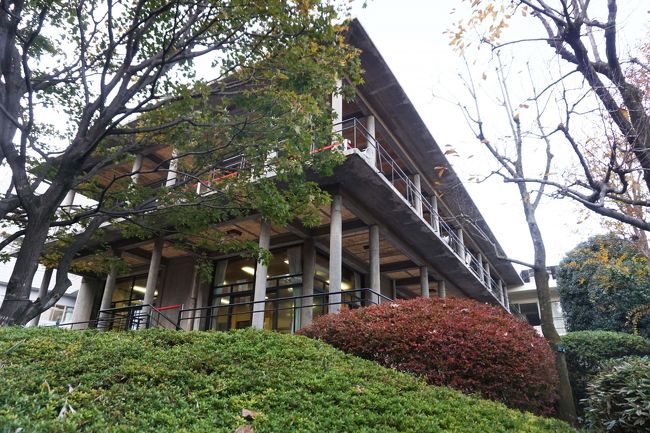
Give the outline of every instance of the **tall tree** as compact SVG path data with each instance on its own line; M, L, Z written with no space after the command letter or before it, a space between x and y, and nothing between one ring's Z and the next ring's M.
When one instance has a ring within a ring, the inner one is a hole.
M529 107L525 104L513 104L509 82L505 68L497 53L496 81L499 86L499 104L503 111L501 119L505 119L510 131L509 141L489 138L486 132L487 129L482 116L478 90L469 67L466 83L474 104L472 109L462 106L463 110L475 136L494 158L497 163L497 169L492 173L501 177L505 182L514 184L517 188L524 216L533 246L533 262L529 263L515 259L503 257L503 259L529 267L533 270L537 296L539 303L542 332L555 354L555 365L559 375L559 392L560 396L558 412L559 417L571 423L576 423L576 410L564 352L561 346L561 341L553 320L552 308L544 238L537 219L537 210L544 196L546 186L543 181L538 189L531 189L526 180L530 173L538 174L543 179L548 179L551 170L553 157L550 141L541 122L543 106L537 97L532 97L535 113L533 123L541 139L541 150L544 156L531 158L531 148L539 145L539 140L531 139L530 131L522 128L521 110ZM539 95L531 81L534 94ZM494 124L493 129L498 130Z
M339 90L336 78L346 76L354 83L360 77L355 51L346 45L336 22L345 9L334 1L187 1L183 0L118 2L111 0L43 1L1 0L0 7L0 163L12 172L11 186L0 199L0 218L6 230L0 244L2 255L14 251L16 260L0 311L0 324L22 324L54 304L70 284L67 275L79 251L110 222L117 223L123 231L141 236L162 231L195 248L228 241L207 228L222 220L258 209L268 218L281 223L301 214L309 218L328 197L306 178L309 170L329 170L337 157L310 153L312 146L331 142L331 110L328 95ZM37 265L44 255L58 273L54 287L45 298L30 302L29 295ZM139 152L172 147L153 167L140 166L134 161ZM175 180L155 185L133 184L132 178L147 175ZM81 191L88 199L73 206L62 202L71 190Z
M573 199L591 211L645 231L650 230L647 212L626 212L632 207L637 210L650 207L650 114L647 93L647 77L650 70L647 44L619 52L618 0L587 1L583 0L525 0L493 2L474 0L470 4L470 13L452 32L452 42L464 46L477 35L481 43L490 45L493 49L515 44L528 44L543 53L544 45L548 48L549 57L555 55L558 67L549 69L545 77L538 76L538 87L556 95L564 109L552 122L547 117L548 132L575 154L576 170L565 179L528 178L529 183L545 183L553 187L555 194ZM524 33L518 32L512 39L504 40L505 30L514 19L536 21L540 26L527 26ZM595 137L599 137L599 169L590 160ZM579 129L585 118L591 119L590 134L584 134ZM643 186L641 195L629 193L639 177Z

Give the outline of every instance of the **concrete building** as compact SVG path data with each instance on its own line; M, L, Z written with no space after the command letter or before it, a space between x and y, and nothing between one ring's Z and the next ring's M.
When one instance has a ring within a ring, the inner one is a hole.
M541 334L541 324L539 302L534 281L532 275L532 271L525 270L520 273L524 284L519 286L513 287L508 289L509 295L511 313L519 315L535 328ZM551 305L555 327L560 335L567 334L563 312L561 307L559 295L557 291L556 272L557 266L548 267L549 273L549 284L551 292Z
M345 153L345 160L330 176L315 179L333 196L331 206L320 208L322 225L308 230L298 221L286 227L271 225L255 214L214 227L232 239L258 242L261 247L270 249L274 257L267 266L236 254L213 257L213 279L207 284L198 279L195 258L168 238L128 239L108 229L104 240L129 266L129 272L117 273L116 269L99 278L87 274L81 286L71 321L131 328L141 326L141 316L161 326L179 326L184 329L229 329L252 326L290 333L311 322L315 315L401 298L440 296L468 297L509 308L507 288L523 284L512 264L499 259L502 249L441 150L364 29L355 21L351 25L347 40L360 49L365 83L357 88L355 100L346 103L339 96L331 99L338 120L333 128L345 139L333 149ZM155 167L169 158L173 151L172 146L142 151L133 167ZM133 178L135 182L166 184L175 182L175 174L167 169ZM132 167L112 167L127 172ZM109 322L109 316L120 321Z

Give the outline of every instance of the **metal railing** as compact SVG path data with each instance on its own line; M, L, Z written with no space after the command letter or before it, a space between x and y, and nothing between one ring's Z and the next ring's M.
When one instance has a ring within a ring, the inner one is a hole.
M112 308L100 310L97 319L86 321L59 323L51 326L59 328L79 329L94 328L105 330L132 330L145 329L153 327L162 327L170 329L176 329L176 322L170 319L161 312L165 311L182 308L181 304L163 307L156 307L150 304L141 304L122 307Z
M190 321L188 328L193 329L196 322L203 322L202 328L207 330L215 327L221 318L228 318L226 329L230 329L233 317L241 316L252 319L254 313L276 314L281 311L291 311L293 315L291 320L295 323L295 316L307 308L317 309L315 316L327 313L329 306L336 305L349 308L360 308L378 304L384 302L393 301L388 297L368 288L360 288L341 291L316 293L309 295L288 296L261 300L222 304L193 308L180 309L178 321L176 325L176 329L184 329L183 324ZM228 293L219 296L222 297L236 295L238 293ZM340 296L339 302L331 298ZM246 307L240 311L236 311L239 307ZM290 302L291 306L283 306Z
M358 119L354 118L342 122L334 126L334 133L343 138L343 144L340 148L346 153L355 148L371 166L393 186L394 191L400 195L410 206L412 210L422 218L432 232L438 236L458 259L496 299L500 303L504 306L504 297L497 280L483 272L484 268L478 257L464 246L463 242L452 227L441 217L431 202L414 183L391 155L389 151L374 137Z

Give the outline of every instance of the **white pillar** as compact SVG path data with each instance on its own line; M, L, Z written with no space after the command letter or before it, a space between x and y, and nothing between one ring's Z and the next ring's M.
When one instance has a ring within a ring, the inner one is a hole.
M63 200L61 204L61 208L67 212L71 212L74 201L76 194L77 193L73 190L69 190Z
M438 297L441 298L446 298L446 282L443 280L442 280L438 282Z
M143 159L143 155L140 153L138 153L135 158L132 166L131 173L132 173L131 177L132 181L134 184L138 184L139 179L140 175L140 171L142 167Z
M393 300L397 299L397 285L396 280L391 280L391 288L392 298Z
M210 310L200 310L195 316L193 329L201 330L214 329L216 326L208 322L208 316L210 316L213 323L217 323L218 317L227 315L228 307L220 303L216 305L220 308L214 308ZM214 280L214 286L216 287L224 285L228 263L228 258L217 262L215 267ZM202 306L208 306L211 299L210 293L205 293L209 291L203 291L203 300L197 299L197 303ZM211 286L210 291L215 290Z
M195 264L193 267L193 271L191 283L191 288L190 295L189 304L188 308L194 309L198 307L198 293L200 285L199 274L199 265ZM196 310L192 310L189 315L188 320L184 322L181 326L186 330L194 330L195 320L196 315Z
M341 92L342 86L342 80L338 79L336 83L336 91L332 95L333 122L334 125L340 124L343 119L343 96Z
M169 164L165 186L170 187L168 186L173 186L176 182L177 176L178 162L176 150L172 150L172 155Z
M419 216L423 217L423 208L421 190L421 179L420 174L415 174L413 177L413 183L415 191L413 191L413 204L416 212Z
M479 274L480 280L481 282L485 282L484 268L483 265L483 257L481 253L477 253L477 263L478 267L477 272Z
M460 257L462 262L465 263L465 250L464 239L463 230L458 228L457 233L457 234L459 245L457 245L457 252Z
M302 293L305 297L302 299L301 318L301 327L307 326L312 323L313 315L313 298L315 270L315 258L316 254L315 250L314 241L312 238L308 238L303 245L303 273L302 284L303 288Z
M366 128L368 133L366 149L364 151L364 155L368 163L376 170L378 169L377 155L378 149L377 150L375 117L372 115L366 116Z
M329 313L339 313L341 306L341 299L342 263L342 197L336 194L332 199L330 221L330 247L329 270L329 292L339 292L329 296Z
M428 277L428 269L426 265L420 267L420 278L421 292L421 296L424 298L429 298L430 296L429 284Z
M252 319L252 328L263 329L264 327L264 321L266 302L265 304L267 276L267 265L258 261L256 267L254 289L254 299ZM262 219L260 226L259 247L268 251L270 244L271 225L266 220Z
M294 286L292 287L291 296L302 296L302 275L303 271L302 266L302 248L298 246L287 248L287 257L290 276L291 274L296 276L291 278L291 282ZM302 327L301 322L301 313L303 298L297 298L293 300L292 322L293 323L292 332L296 331Z
M38 296L41 301L41 303L47 294L53 272L53 268L46 268L42 278ZM39 314L30 321L28 326L38 326L40 319L41 314Z
M492 288L491 283L491 275L490 266L488 262L486 261L484 266L485 274L485 280L484 282L487 287L491 289Z
M93 303L94 303L94 288L92 283L85 277L83 276L76 300L71 321L74 323L81 322L88 322L91 316ZM88 328L88 323L81 323L77 325L72 325L72 329L84 329Z
M99 318L97 327L100 329L107 329L111 324L106 320L110 318L110 314L103 313L100 311L111 308L113 293L115 288L117 275L117 271L115 263L111 263L109 271L106 280L100 308Z
M431 217L431 225L435 232L439 234L440 228L438 209L438 202L436 194L432 194L431 199L431 204L433 212L432 213L430 217Z
M370 293L369 299L371 304L379 304L379 294L381 289L380 282L380 251L379 228L376 224L369 227L369 262L370 284L370 288L374 293Z
M153 302L157 285L161 259L162 257L162 252L164 244L164 237L159 237L155 240L150 261L143 303L145 305L142 310L142 315L148 315L150 312L150 306ZM147 325L143 323L142 325Z
M507 311L510 311L509 304L509 299L507 286L508 285L504 284L500 279L499 282L503 295L504 300L503 304Z

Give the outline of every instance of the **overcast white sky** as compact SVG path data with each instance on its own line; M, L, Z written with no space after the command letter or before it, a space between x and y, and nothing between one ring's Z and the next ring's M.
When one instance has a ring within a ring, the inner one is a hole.
M360 20L414 104L441 147L451 143L461 156L450 160L460 177L465 180L472 175L485 173L494 163L473 136L457 107L443 99L469 102L458 74L465 69L461 59L448 44L448 37L442 33L463 15L463 3L458 0L369 0L366 8L356 7L355 14ZM532 248L515 187L495 180L478 184L464 182L480 210L508 255L526 261L532 260ZM601 228L595 218L583 223L576 206L568 201L549 201L540 208L539 216L548 251L548 264L555 264L575 245ZM619 25L623 30L620 44L634 46L637 37L647 35L648 1L623 0L619 2ZM514 50L517 62L537 61L551 54L547 47L538 45L518 48ZM511 31L504 36L512 40L537 23L529 18L527 22L513 22ZM10 275L11 265L0 265L0 281L6 281ZM1 171L0 189L8 182L7 171ZM39 272L33 283L38 286L42 274ZM488 66L479 63L475 66L477 71ZM74 278L74 286L78 285L80 279ZM455 14L450 14L454 8L458 9Z

